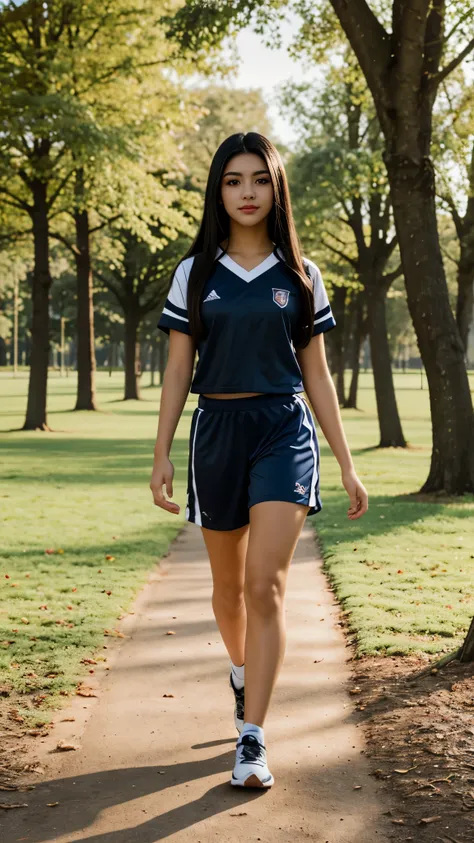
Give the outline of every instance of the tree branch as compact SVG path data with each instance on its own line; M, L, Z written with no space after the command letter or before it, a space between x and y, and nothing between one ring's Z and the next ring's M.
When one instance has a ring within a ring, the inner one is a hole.
M387 32L365 0L329 0L336 14L356 56L372 93L379 118L385 129L388 130L388 118L386 114L388 95L386 76L386 72L390 62L390 39Z
M336 254L340 257L346 262L350 264L354 269L358 270L358 265L359 263L357 259L354 259L347 255L342 251L334 247L330 244L322 237L322 242L324 246L325 246L331 251Z
M463 219L459 213L456 206L453 198L450 193L446 191L442 194L439 194L441 200L445 202L448 206L455 226L457 235L460 240L463 236L464 230Z
M6 204L19 208L25 211L30 214L33 212L33 206L24 200L20 199L12 193L6 188L0 187L0 193L5 195L9 197L12 201L8 202L5 200Z
M445 0L434 0L433 5L429 13L426 26L423 71L424 78L430 78L436 74L439 68L439 64L444 44L443 32L444 30Z
M79 254L79 251L76 245L71 243L62 235L57 232L51 231L50 234L51 238L57 240L67 247L74 255Z
M447 258L453 262L458 269L459 267L459 260L453 257L449 253L445 247L443 247L440 243L440 249L442 254Z
M387 273L382 276L382 282L385 288L388 290L392 283L399 277L403 274L403 269L400 263L397 268L391 272Z
M456 67L458 67L467 55L474 50L474 38L472 38L463 50L444 68L432 77L431 84L434 86L438 86L442 80L448 76Z
M57 188L53 193L51 197L47 203L48 211L52 207L58 196L61 191L73 174L75 170L71 170L60 182Z
M99 278L102 283L106 288L108 290L113 293L117 299L124 310L126 305L125 299L120 290L116 288L114 284L108 279L95 267L94 272L95 277Z
M115 221L120 218L121 214L116 214L118 215L115 215L110 218L106 219L100 224L89 229L89 234L91 235L96 232L111 224Z

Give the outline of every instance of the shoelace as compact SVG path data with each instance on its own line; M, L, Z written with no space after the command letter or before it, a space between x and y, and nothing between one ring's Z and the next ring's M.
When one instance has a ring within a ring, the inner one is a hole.
M244 743L246 735L239 744L241 751L243 761L254 763L258 763L262 766L264 766L264 751L265 747L259 743L257 739L253 739L250 743L245 742Z

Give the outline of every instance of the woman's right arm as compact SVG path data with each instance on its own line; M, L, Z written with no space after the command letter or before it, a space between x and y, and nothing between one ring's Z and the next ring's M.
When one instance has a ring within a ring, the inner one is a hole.
M176 428L188 395L192 379L195 355L195 344L193 338L187 334L177 330L170 329L168 359L163 379L160 403L157 437L154 450L154 461L150 484L155 504L174 514L179 514L180 509L177 504L165 499L162 486L166 484L166 493L170 499L173 494L173 485L174 467L169 458L172 443Z

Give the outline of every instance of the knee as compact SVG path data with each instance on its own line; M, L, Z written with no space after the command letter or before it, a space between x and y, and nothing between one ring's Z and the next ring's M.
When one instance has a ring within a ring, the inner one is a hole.
M266 617L271 616L277 613L281 610L283 602L283 594L281 584L273 577L260 577L250 579L246 582L244 594L247 608L254 612Z
M238 611L241 609L244 603L244 594L243 587L235 583L229 583L223 582L218 584L214 584L212 598L212 602L214 606L223 607L227 612Z

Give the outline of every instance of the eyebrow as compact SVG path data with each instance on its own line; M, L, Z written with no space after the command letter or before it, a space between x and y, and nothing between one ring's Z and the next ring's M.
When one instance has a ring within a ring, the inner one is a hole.
M229 171L225 173L223 177L229 176L230 175L234 175L241 176L242 174L241 172L233 171ZM264 169L260 170L254 171L252 175L265 174L269 174L269 172L267 169Z

